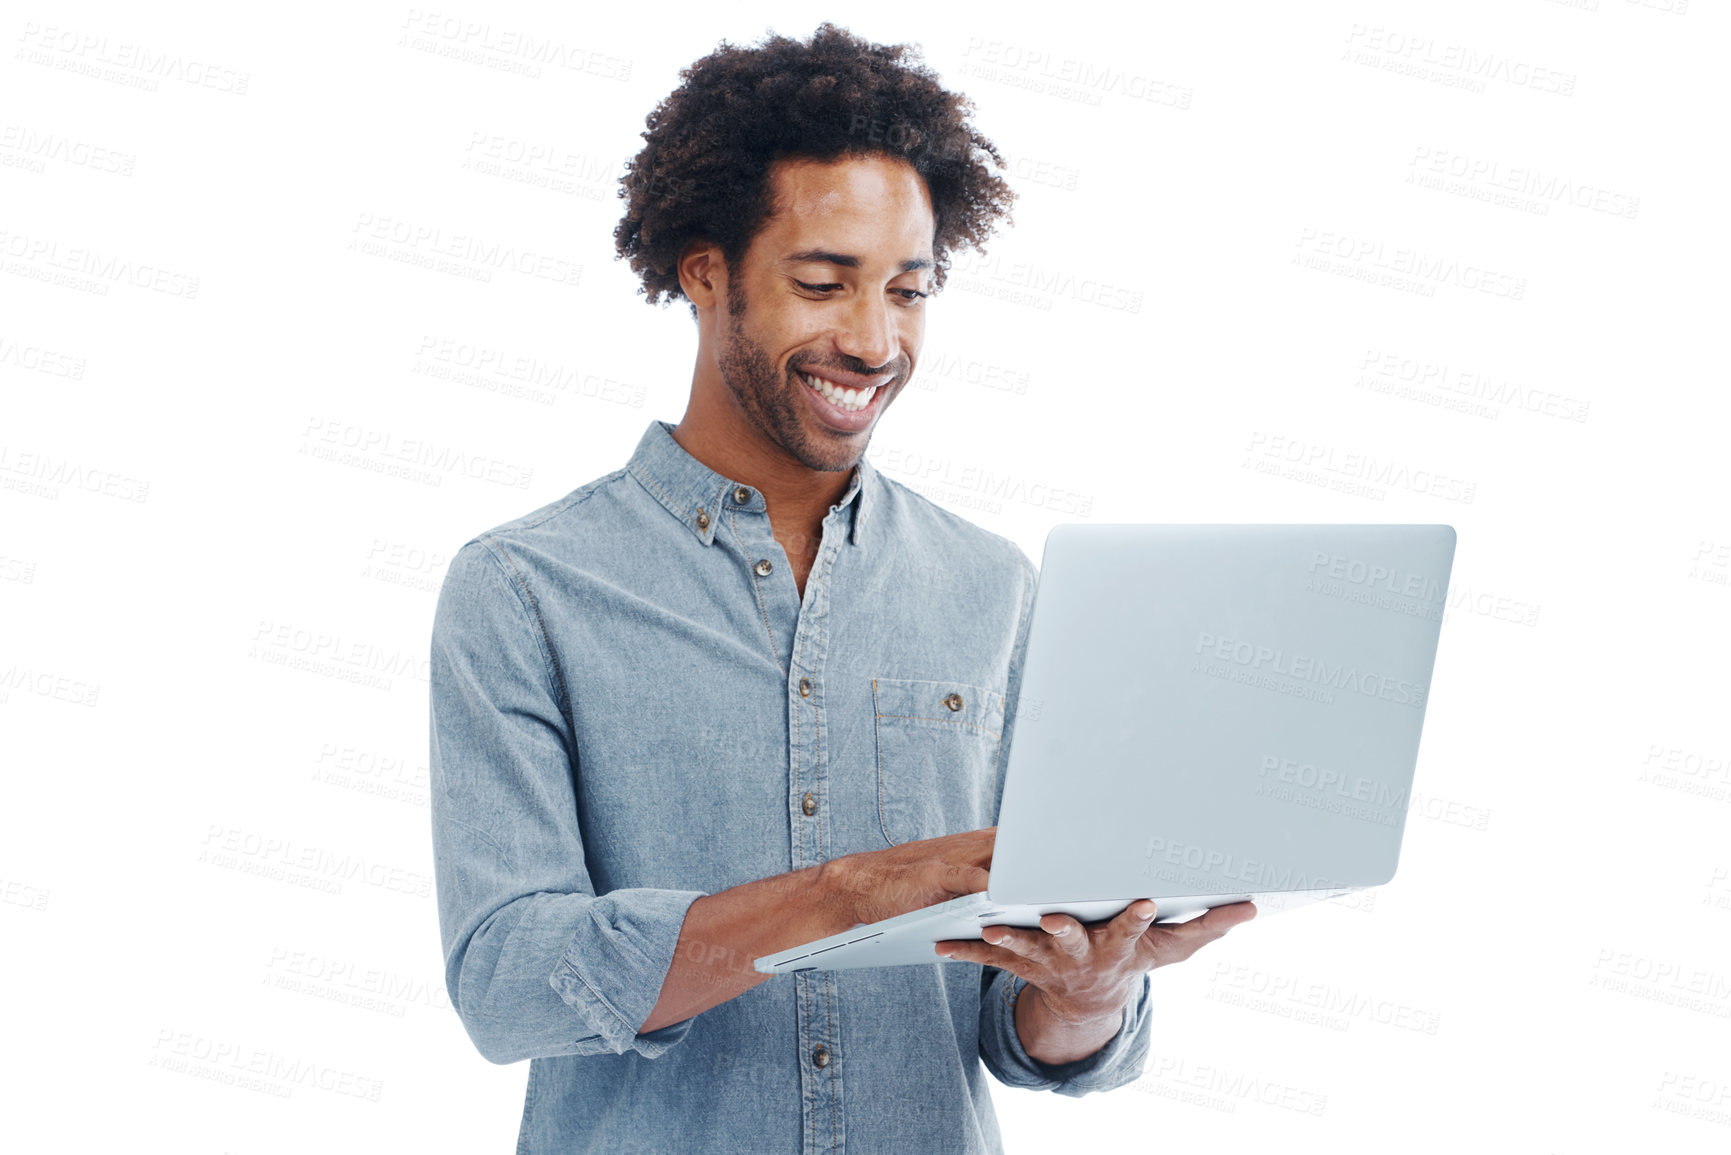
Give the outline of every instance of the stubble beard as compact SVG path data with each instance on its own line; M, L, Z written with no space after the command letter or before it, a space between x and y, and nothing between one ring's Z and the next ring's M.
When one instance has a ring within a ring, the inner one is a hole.
M811 436L801 422L802 399L793 393L805 387L791 376L780 375L766 352L744 332L743 320L747 305L741 286L730 280L727 291L729 317L718 361L722 381L739 409L765 440L777 446L810 470L838 473L855 467L865 452L875 425L860 437L841 444Z

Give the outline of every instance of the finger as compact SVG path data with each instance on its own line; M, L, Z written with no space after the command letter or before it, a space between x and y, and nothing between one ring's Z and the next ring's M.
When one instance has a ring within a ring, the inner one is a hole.
M1155 966L1168 965L1186 960L1203 947L1221 938L1233 927L1249 918L1241 912L1217 915L1215 911L1227 911L1228 907L1212 908L1202 916L1175 925L1151 927L1144 937L1154 952ZM1248 904L1231 904L1238 907Z
M1057 950L1073 959L1081 959L1087 956L1091 948L1090 936L1082 923L1070 915L1054 912L1042 916L1039 920L1040 929L1048 935L1048 945L1055 945Z
M988 888L989 872L985 867L949 864L945 867L940 883L945 892L954 896L959 896L983 891Z
M1228 929L1252 920L1258 912L1255 903L1248 901L1224 905L1210 909L1204 917L1211 918L1224 923Z
M1185 930L1192 934L1201 935L1209 942L1235 927L1251 920L1256 915L1256 909L1251 902L1240 902L1207 909L1201 916L1170 926L1173 931Z
M1043 930L999 925L982 927L982 941L993 947L1012 952L1025 958L1038 961L1048 958L1053 949L1054 937Z
M983 868L990 866L995 842L996 826L923 840L931 845L931 855L949 861L979 866Z
M1104 926L1101 942L1118 945L1125 954L1134 950L1138 941L1151 926L1157 913L1157 903L1150 898L1136 901Z
M935 955L961 962L971 962L999 968L1031 982L1044 977L1045 971L1031 960L1014 952L976 940L946 940L935 943Z

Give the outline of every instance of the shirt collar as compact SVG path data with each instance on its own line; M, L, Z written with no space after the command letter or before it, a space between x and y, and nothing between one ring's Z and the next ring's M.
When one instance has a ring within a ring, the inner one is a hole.
M719 475L690 455L672 436L672 424L652 419L625 467L666 509L706 545L712 543L722 515L734 511L766 512L766 501L760 491ZM862 457L846 492L837 502L835 508L853 505L849 539L855 546L863 543L869 505L876 499L866 495L878 485L877 471ZM746 500L739 501L742 490Z

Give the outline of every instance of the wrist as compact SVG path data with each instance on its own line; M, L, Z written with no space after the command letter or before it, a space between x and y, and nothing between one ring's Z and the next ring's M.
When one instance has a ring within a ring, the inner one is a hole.
M1114 1023L1114 1032L1123 1022L1128 1012L1130 1000L1128 991L1114 1001L1110 999L1079 1004L1055 999L1039 987L1029 984L1021 993L1018 999L1026 999L1031 995L1037 1005L1030 1009L1055 1025L1070 1029L1095 1029L1107 1021Z
M1065 1017L1052 1010L1050 1002L1040 988L1030 985L1023 988L1016 1000L1014 1025L1023 1047L1030 1058L1048 1066L1060 1066L1082 1060L1096 1053L1121 1031L1128 1015L1128 1006L1102 1014L1078 1018Z

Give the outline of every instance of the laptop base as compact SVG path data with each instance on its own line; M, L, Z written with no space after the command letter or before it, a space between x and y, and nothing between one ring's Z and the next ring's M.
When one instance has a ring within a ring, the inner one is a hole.
M1125 910L1137 898L1033 905L1008 905L994 902L982 891L869 925L865 923L848 931L754 960L755 971L767 974L794 973L807 970L838 970L877 966L918 965L950 961L935 954L935 943L947 940L980 939L983 927L997 925L1035 927L1044 913L1067 913L1085 923L1109 920ZM1248 900L1256 903L1259 918L1362 889L1356 887L1298 891L1285 891L1208 896L1154 897L1158 909L1155 925L1185 921L1213 907Z

